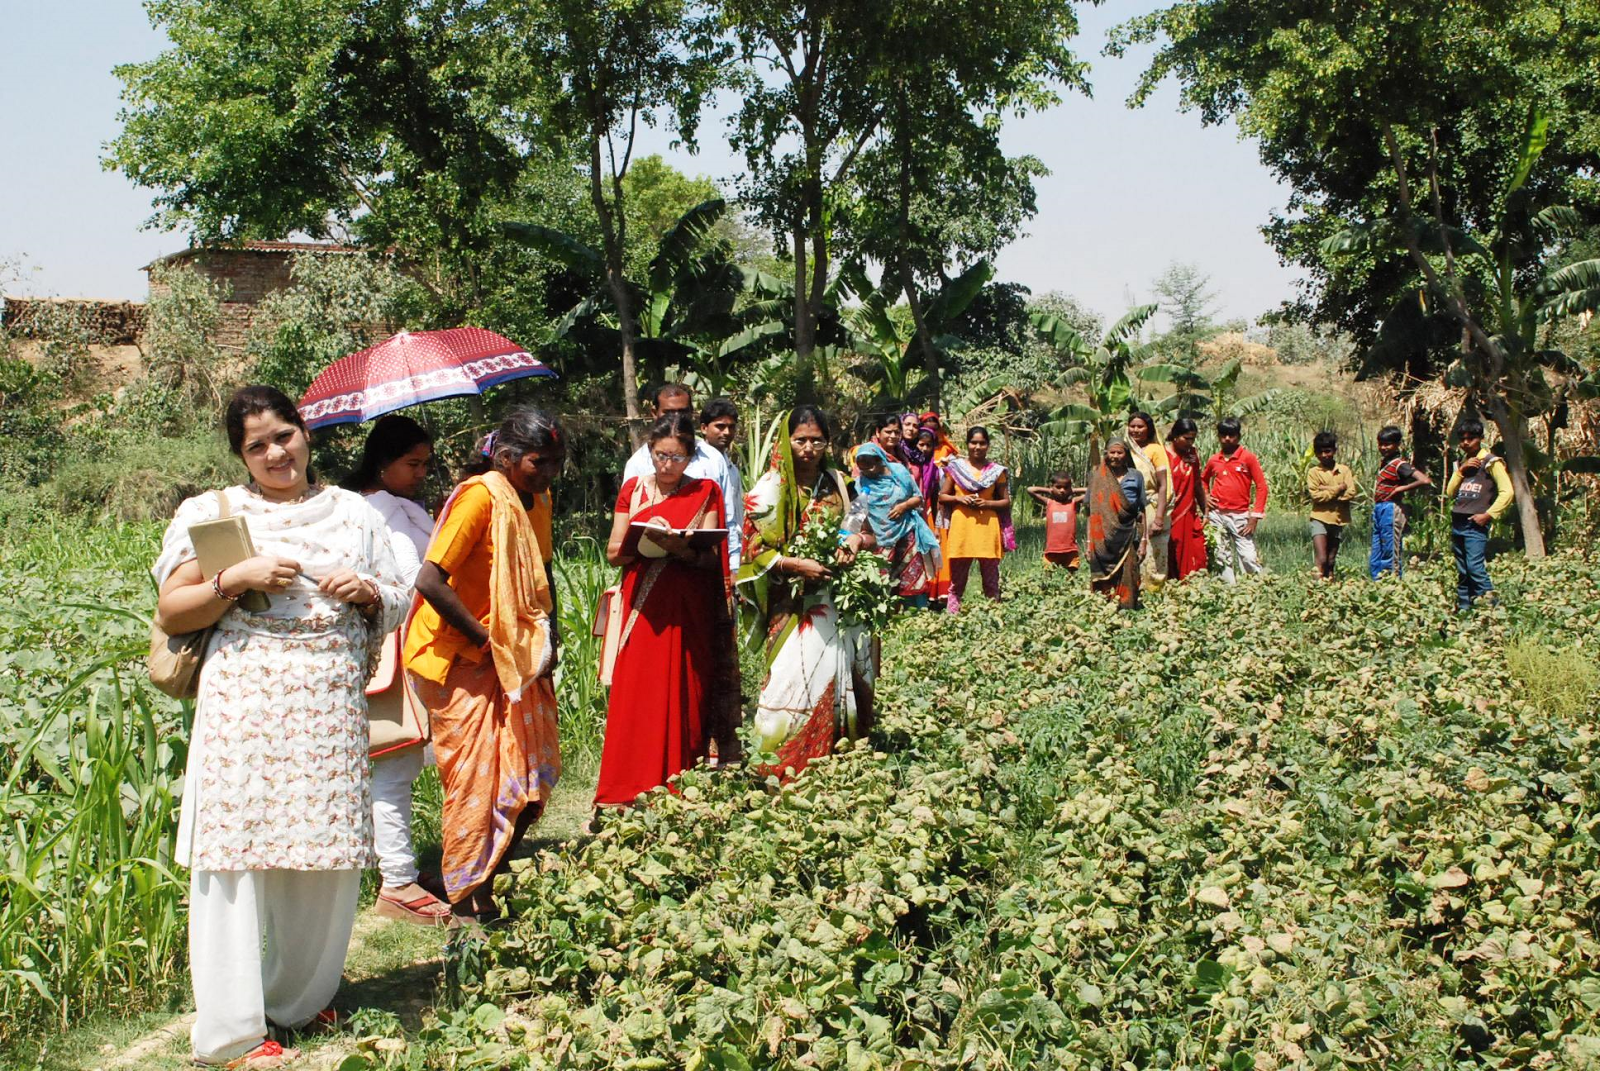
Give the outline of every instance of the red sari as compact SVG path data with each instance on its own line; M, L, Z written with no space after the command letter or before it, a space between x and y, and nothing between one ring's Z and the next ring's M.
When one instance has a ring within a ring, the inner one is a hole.
M1196 491L1199 475L1197 455L1184 456L1169 449L1171 492L1170 512L1169 577L1177 582L1192 573L1207 571L1207 558L1204 522L1197 509Z
M719 553L720 571L697 568L672 557L638 558L624 567L622 580L623 636L614 665L595 806L625 806L707 756L707 730L715 720L714 703L718 702L719 645L725 638L716 623L727 621L728 574L725 553ZM725 528L724 502L715 480L684 479L674 493L632 515L637 522L659 517L675 528ZM621 488L616 511L629 513L637 481L630 478Z

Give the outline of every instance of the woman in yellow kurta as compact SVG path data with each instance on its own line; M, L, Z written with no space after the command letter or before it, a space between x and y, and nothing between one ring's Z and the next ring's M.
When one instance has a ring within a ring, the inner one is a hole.
M1011 522L1009 484L1005 467L988 460L990 437L985 427L973 426L967 433L967 458L953 458L946 466L940 490L941 528L945 530L944 551L950 570L950 585L946 611L957 614L973 560L978 561L985 596L994 601L1000 598L999 563L1004 551L1015 549L1015 537Z
M545 806L561 771L552 676L556 659L553 600L539 526L540 505L565 457L565 437L551 415L528 407L514 411L497 433L492 449L494 468L461 483L443 510L417 580L418 602L406 635L405 664L419 700L428 708L444 798L441 824L443 881L456 916L483 921L495 915L489 882Z

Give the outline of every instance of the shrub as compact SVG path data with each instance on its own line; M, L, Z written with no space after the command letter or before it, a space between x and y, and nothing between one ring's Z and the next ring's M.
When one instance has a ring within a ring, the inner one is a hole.
M143 437L131 431L113 432L102 449L79 454L62 463L48 491L49 504L62 513L127 521L164 521L171 517L180 501L188 497L241 480L243 469L218 434L197 431L180 438Z
M118 405L114 418L120 423L161 434L183 434L195 429L197 415L218 414L232 384L226 359L214 340L221 321L221 304L229 298L229 289L204 278L189 267L160 269L152 275L153 293L148 307L144 352L145 373Z
M297 254L291 265L291 286L268 295L259 305L246 346L253 377L298 398L322 370L339 358L377 343L409 322L418 322L422 310L420 288L381 258L358 255Z

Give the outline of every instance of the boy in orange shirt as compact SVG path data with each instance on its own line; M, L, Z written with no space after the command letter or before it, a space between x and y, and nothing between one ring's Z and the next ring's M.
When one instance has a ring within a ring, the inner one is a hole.
M1084 491L1074 491L1071 475L1064 469L1052 474L1050 487L1029 487L1025 490L1042 508L1046 523L1046 543L1043 557L1047 563L1076 572L1080 564L1080 550L1076 540L1077 510L1084 497Z

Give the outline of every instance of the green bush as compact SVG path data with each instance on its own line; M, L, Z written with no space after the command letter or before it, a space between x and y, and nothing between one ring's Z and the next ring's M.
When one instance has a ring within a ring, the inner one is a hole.
M219 433L196 432L180 439L139 436L130 431L112 432L100 450L74 450L72 459L62 462L45 495L48 506L64 514L121 521L167 521L184 498L242 481L244 474L242 463L232 456Z

